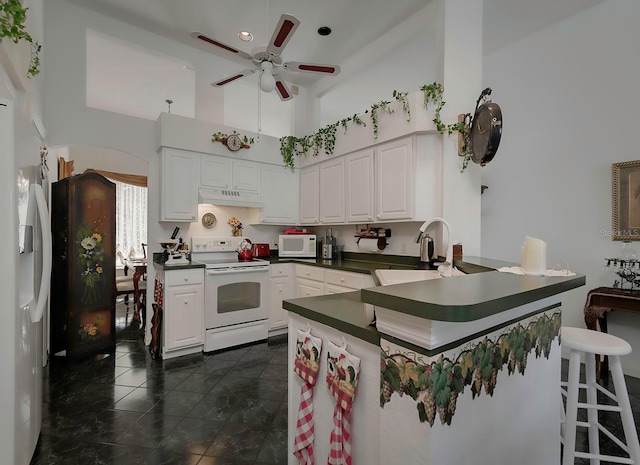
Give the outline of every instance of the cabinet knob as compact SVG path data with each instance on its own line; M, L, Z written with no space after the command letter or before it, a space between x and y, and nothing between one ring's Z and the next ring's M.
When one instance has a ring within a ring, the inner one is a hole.
M308 276L311 274L308 272L305 273L307 277Z
M188 303L187 299L186 301L185 299L184 304L187 305Z
M344 282L345 281L343 277L342 279L341 277L340 282Z
M187 277L185 277L183 278L186 283L189 279L188 277Z

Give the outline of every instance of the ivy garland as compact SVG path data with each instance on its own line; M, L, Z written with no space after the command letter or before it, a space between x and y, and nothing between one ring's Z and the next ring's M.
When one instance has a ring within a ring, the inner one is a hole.
M367 125L356 113L352 117L348 117L319 129L316 133L298 138L294 136L285 136L280 138L281 152L285 167L295 170L295 156L306 156L311 148L311 156L317 156L322 149L325 154L330 156L334 153L336 137L336 131L339 124L346 135L349 123L367 127ZM466 147L470 146L468 139L469 135L469 128L465 121L458 122L453 124L445 125L440 118L440 112L446 103L443 99L444 87L435 81L433 84L423 85L420 89L424 94L424 106L426 111L432 103L435 107L433 121L438 132L442 134L446 131L450 135L457 131L464 135ZM391 102L383 100L377 103L372 104L370 108L374 139L378 137L379 127L378 110L384 111L388 114L394 113L393 109L388 106ZM411 118L410 108L407 91L394 90L392 95L394 99L402 102L402 106L408 123ZM466 168L470 158L470 153L466 153L462 171ZM370 112L366 109L365 114Z
M22 7L20 0L0 0L0 43L4 38L8 38L17 44L20 40L24 40L30 44L31 48L31 58L27 75L28 79L40 73L40 64L39 53L43 47L38 42L33 40L32 36L25 30L26 14L27 8Z

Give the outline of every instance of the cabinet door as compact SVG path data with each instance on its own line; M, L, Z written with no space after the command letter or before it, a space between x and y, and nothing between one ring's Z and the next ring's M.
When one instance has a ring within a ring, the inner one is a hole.
M288 323L288 312L282 308L282 301L292 297L292 292L290 284L291 280L287 278L271 278L270 318L269 325L270 330L286 327Z
M326 162L320 164L319 182L320 220L323 223L345 223L345 217L344 177L344 157Z
M227 158L208 155L202 155L201 186L224 188L230 188L231 170L231 160Z
M202 344L204 339L203 293L202 285L185 285L179 286L166 287L165 297L163 325L165 349L169 350Z
M316 165L311 167L301 170L300 175L300 213L299 218L301 224L317 224L319 221L319 167Z
M376 220L409 219L413 218L413 168L414 164L413 145L413 138L408 138L381 145L376 150L375 156L376 160Z
M235 190L254 192L260 192L260 165L254 162L238 160L233 160L232 167L232 188Z
M197 216L198 192L200 164L200 155L195 153L172 149L163 149L162 157L161 176L162 190L160 208L160 221L195 221Z
M261 212L261 222L265 223L285 225L293 225L298 223L299 199L297 194L299 185L297 174L284 167L271 165L264 165L262 168L262 195L264 206Z
M346 222L372 222L374 218L374 151L371 149L364 151L352 154L345 158L345 182L346 204Z

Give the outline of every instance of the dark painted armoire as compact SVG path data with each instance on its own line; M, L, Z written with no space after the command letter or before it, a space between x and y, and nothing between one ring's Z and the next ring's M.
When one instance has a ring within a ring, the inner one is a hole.
M89 173L69 177L52 184L52 198L51 202L53 255L51 286L51 354L72 356L95 353L108 352L115 348L115 193L115 184L99 174Z

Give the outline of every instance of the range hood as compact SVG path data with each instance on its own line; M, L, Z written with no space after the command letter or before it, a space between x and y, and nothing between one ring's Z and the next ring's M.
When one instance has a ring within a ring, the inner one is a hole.
M250 207L259 208L263 208L263 203L259 193L253 192L235 190L218 188L208 188L200 187L198 191L198 204L206 204L230 206Z

